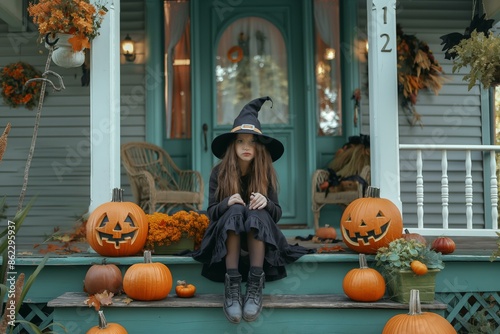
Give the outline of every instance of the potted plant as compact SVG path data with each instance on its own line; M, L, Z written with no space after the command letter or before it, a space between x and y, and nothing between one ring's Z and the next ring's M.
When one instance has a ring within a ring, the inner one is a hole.
M64 67L74 67L82 65L85 59L83 51L86 48L90 48L90 42L99 35L99 30L104 17L107 12L107 8L101 4L93 4L88 0L40 0L35 3L31 3L28 7L28 14L33 17L33 22L38 25L38 29L41 35L45 36L46 44L52 45L48 37L54 38L57 44L51 59L58 65Z
M149 226L148 235L146 243L146 247L154 250L154 254L175 254L187 250L192 250L198 247L202 240L206 229L209 223L208 217L204 214L193 211L188 212L183 210L170 215L164 213L156 212L147 216Z
M454 73L465 67L470 67L470 72L464 76L463 80L469 83L468 87L469 91L479 81L485 89L500 83L500 36L494 35L492 32L486 33L473 30L469 38L463 39L449 51L455 53L454 63L452 71Z
M420 290L422 302L433 302L434 298L435 276L444 266L441 253L431 250L430 247L414 239L408 240L401 238L390 242L388 246L379 248L375 257L376 265L381 268L381 272L386 280L389 298L399 302L408 303L411 288Z

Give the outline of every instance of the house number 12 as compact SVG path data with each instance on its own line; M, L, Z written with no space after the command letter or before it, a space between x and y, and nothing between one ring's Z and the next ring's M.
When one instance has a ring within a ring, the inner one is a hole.
M381 38L385 38L385 43L382 47L381 52L392 52L392 49L388 49L387 47L390 41L390 36L387 34L385 33L380 35ZM384 13L383 17L384 23L384 25L387 24L387 8L385 5L383 8Z

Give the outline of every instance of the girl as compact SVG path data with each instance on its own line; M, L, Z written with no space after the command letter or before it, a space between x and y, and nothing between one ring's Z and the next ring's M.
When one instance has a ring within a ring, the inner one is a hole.
M242 110L234 122L232 130L215 138L211 146L213 154L222 161L213 168L210 178L208 213L211 222L206 232L200 248L192 257L203 263L202 275L214 281L224 282L225 288L223 309L228 321L238 324L242 318L247 321L254 321L258 316L262 308L262 291L265 280L270 281L286 277L285 264L295 261L310 250L297 245L289 245L285 237L277 225L282 213L277 194L278 183L276 173L272 164L282 156L284 148L281 142L273 138L262 134L258 113L264 101L272 101L268 96L250 101ZM247 281L245 297L241 295L242 278Z

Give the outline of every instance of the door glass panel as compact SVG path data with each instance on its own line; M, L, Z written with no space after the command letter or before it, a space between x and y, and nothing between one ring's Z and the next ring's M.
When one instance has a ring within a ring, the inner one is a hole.
M246 17L233 22L222 34L217 47L215 74L217 91L217 125L223 125L232 124L244 105L256 98L263 96L270 96L273 101L273 112L259 113L259 119L262 124L289 124L289 110L287 62L285 43L281 32L269 21L256 17Z
M318 135L323 136L342 136L342 130L341 91L340 65L339 28L339 11L338 0L315 0L314 4L315 26L315 64L317 104L317 109Z
M165 83L166 136L170 139L187 139L191 138L191 90L190 43L190 32L189 1L182 2L169 0L164 2L165 40Z

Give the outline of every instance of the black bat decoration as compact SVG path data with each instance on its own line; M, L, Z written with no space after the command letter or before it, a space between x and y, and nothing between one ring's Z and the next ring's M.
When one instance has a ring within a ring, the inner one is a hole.
M484 14L480 17L476 14L471 21L470 25L465 30L464 34L456 32L451 33L440 37L442 41L441 45L444 45L442 51L445 51L445 59L454 59L456 55L454 52L450 52L450 49L459 44L461 40L470 38L471 34L475 29L478 32L483 32L487 38L490 32L489 31L492 27L494 20L492 19L486 20L485 18L486 14Z

